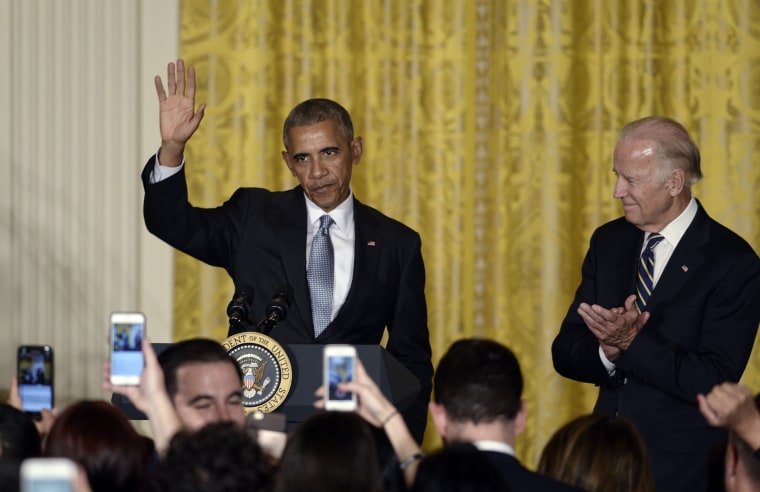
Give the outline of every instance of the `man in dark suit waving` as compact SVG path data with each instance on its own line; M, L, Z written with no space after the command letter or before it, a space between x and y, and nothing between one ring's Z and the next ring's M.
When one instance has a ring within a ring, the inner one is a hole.
M274 192L259 188L240 188L221 206L206 210L189 204L184 173L184 148L199 125L206 107L202 104L195 108L195 69L189 67L186 85L184 62L169 63L167 92L159 76L155 81L160 104L161 149L146 165L142 175L145 189L144 215L147 229L174 247L209 264L225 268L238 288L246 285L254 291L250 312L262 314L282 285L291 287L293 298L287 317L269 334L282 344L332 343L378 344L388 328L387 349L419 379L421 391L404 416L416 439L421 442L426 422L426 408L431 388L432 367L424 290L425 276L419 233L359 202L353 195L350 184L353 166L358 164L363 154L363 139L355 136L349 113L335 101L314 98L297 105L287 117L283 131L285 150L281 156L300 186L288 191Z
M738 381L746 367L760 320L760 260L750 246L736 234L710 218L691 192L691 186L701 178L699 150L683 126L667 117L649 117L629 123L619 134L612 165L617 178L613 196L621 200L625 216L599 227L593 234L582 269L582 281L552 347L554 366L561 375L600 387L595 411L625 416L639 428L647 445L658 491L705 491L707 480L707 461L710 448L726 437L725 432L709 427L697 408L697 395L724 381Z

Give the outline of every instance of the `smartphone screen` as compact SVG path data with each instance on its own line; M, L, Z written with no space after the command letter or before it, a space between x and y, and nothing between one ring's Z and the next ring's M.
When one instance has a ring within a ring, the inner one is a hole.
M21 492L73 492L77 471L76 466L71 460L64 458L31 458L23 461L20 471L21 481Z
M111 363L111 383L119 385L138 385L142 373L144 362L141 347L142 341L145 336L146 323L143 313L112 313L110 317Z
M325 383L327 390L325 394L325 408L329 410L354 410L356 405L355 395L351 392L342 390L337 386L341 383L353 381L355 373L356 352L354 347L341 345L326 345L324 351Z
M47 345L36 346L32 345L21 345L17 351L17 376L19 393L24 412L36 417L41 416L41 409L53 409L53 348Z

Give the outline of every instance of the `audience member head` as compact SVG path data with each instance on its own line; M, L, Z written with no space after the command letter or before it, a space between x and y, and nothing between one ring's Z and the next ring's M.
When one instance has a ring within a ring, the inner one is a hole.
M2 490L10 492L20 491L20 469L21 463L7 461L0 459L0 484L2 484Z
M398 458L391 442L383 427L378 428L372 425L368 426L373 436L376 447L381 473L384 492L403 491L407 491L404 473L401 469Z
M40 456L41 450L40 435L31 417L11 405L0 403L0 461L6 462L11 461L19 463L27 458Z
M210 423L230 421L243 428L245 421L242 393L242 373L239 365L217 341L201 338L194 338L175 343L160 354L158 360L164 373L166 388L180 420L184 427L191 430L197 430Z
M636 428L627 420L602 414L590 414L578 417L567 423L554 433L542 452L538 467L538 472L562 482L577 486L590 492L650 492L654 490L653 477L647 452L642 438Z
M165 455L148 481L147 490L158 492L188 491L201 492L227 492L248 491L253 492L270 490L272 475L271 461L249 433L232 422L217 422L208 425L197 431L183 430L174 436Z
M745 440L739 437L735 432L730 431L725 456L725 474L724 478L725 490L729 492L749 490L760 490L760 461L752 455L754 451ZM755 403L760 411L760 394L755 396Z
M275 487L276 492L289 492L304 491L317 492L348 491L381 492L383 483L376 444L368 423L353 412L340 412L331 411L314 414L296 427L289 438L280 462Z
M43 452L45 457L66 457L78 463L84 468L93 492L134 491L142 485L146 468L152 454L152 443L146 438L138 434L125 416L108 402L83 400L72 404L60 413L47 436Z
M506 492L510 490L509 485L504 482L503 477L497 466L484 456L474 445L467 443L456 443L445 447L427 456L420 462L411 492Z
M485 339L463 339L453 343L440 361L434 376L433 400L430 404L431 415L439 432L446 442L469 441L485 439L502 441L513 446L515 435L523 429L525 420L524 406L522 401L523 379L517 359L508 348L494 341Z
M20 410L8 404L0 403L0 489L10 491L19 490L20 484L20 466L22 461L26 459L40 456L41 450L41 442L39 433L31 417Z

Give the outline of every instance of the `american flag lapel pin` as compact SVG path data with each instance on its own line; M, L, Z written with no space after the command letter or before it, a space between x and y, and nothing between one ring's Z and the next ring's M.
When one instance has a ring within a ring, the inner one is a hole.
M684 272L688 272L689 269L688 266L684 265L682 265L681 268Z
M368 247L369 246L374 246L372 247L376 246L376 242L373 240L371 240L367 242Z

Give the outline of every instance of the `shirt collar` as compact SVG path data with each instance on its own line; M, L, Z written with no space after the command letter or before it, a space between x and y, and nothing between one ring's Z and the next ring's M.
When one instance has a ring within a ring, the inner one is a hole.
M506 454L513 456L515 455L514 449L509 444L499 441L480 440L482 441L475 441L472 443L475 447L481 451L489 451L498 452Z
M693 195L692 195L689 203L682 213L665 227L660 233L668 242L670 244L675 248L678 244L696 215L698 208L696 201ZM645 242L649 235L648 233L645 237Z
M334 209L327 213L333 219L336 224L332 227L336 227L341 230L348 230L353 221L354 211L354 203L352 190L349 190L349 196L340 204ZM318 229L320 219L326 212L313 202L304 194L307 210L308 226L308 230L312 231Z

